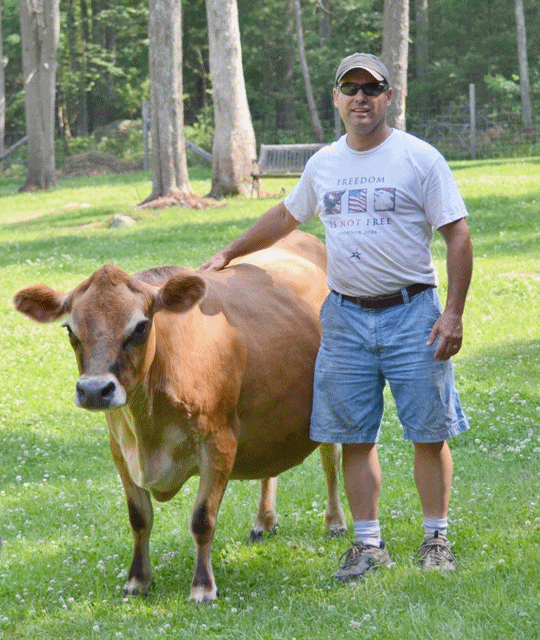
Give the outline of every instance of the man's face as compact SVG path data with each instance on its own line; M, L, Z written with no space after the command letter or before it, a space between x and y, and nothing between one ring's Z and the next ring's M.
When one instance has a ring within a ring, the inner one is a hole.
M391 102L392 90L391 88L377 96L371 97L364 95L363 91L359 91L355 96L345 96L335 87L333 91L334 104L339 111L348 133L361 136L375 133L378 128L384 127L387 109ZM378 81L370 73L362 69L355 69L348 73L341 79L340 83L348 82L360 84Z

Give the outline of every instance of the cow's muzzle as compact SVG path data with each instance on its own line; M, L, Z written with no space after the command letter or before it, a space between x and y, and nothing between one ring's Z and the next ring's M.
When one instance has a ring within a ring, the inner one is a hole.
M106 374L99 376L88 376L84 375L80 377L76 384L75 399L76 406L89 410L103 411L117 408L126 404L127 399L125 391L113 374Z

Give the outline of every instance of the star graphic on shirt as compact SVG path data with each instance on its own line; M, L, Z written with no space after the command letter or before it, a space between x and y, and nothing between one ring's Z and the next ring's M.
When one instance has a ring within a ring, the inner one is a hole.
M350 257L350 259L351 259L355 258L360 260L362 256L361 251L358 249L356 249L352 254Z

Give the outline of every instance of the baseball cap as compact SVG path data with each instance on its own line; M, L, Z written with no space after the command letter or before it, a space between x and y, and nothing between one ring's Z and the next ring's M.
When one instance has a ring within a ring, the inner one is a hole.
M379 58L374 55L366 53L355 53L344 58L341 62L336 73L335 84L337 85L343 76L350 71L354 69L364 69L374 76L379 82L385 80L389 83L389 73L386 67Z

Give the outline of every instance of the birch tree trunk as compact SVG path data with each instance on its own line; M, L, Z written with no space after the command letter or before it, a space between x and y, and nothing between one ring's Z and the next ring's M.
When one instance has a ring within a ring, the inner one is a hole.
M170 201L162 204L189 203L189 199L193 196L189 181L185 148L183 112L182 59L182 25L181 0L150 0L149 9L149 60L152 154L151 166L152 172L152 193L144 202L144 204L164 198Z
M250 177L253 161L256 157L256 147L255 136L248 104L243 71L237 2L233 0L206 0L208 27L210 73L212 81L215 128L213 148L211 197L220 198L227 195L248 194L250 189Z
M23 73L25 92L25 110L28 141L28 166L26 183L18 190L25 191L55 187L57 183L55 164L54 134L57 60L56 60L59 43L60 21L60 13L59 0L20 0L20 10L22 45Z
M3 39L2 20L2 0L0 0L0 156L3 155L4 149L5 125L5 77L3 59L3 48L2 43ZM3 172L3 165L0 160L0 176Z
M282 50L281 56L277 61L276 68L278 81L280 88L280 96L276 102L276 128L280 131L285 131L289 134L295 135L296 131L296 120L295 103L290 89L294 81L294 39L295 27L294 8L292 0L289 0L286 5L286 11L283 19L285 38L285 44Z
M387 120L389 125L398 129L405 130L406 124L405 110L407 89L408 51L409 25L409 0L384 0L383 44L381 57L389 71L394 92L392 102L388 111Z
M305 53L305 47L304 43L300 0L294 0L298 49L306 93L307 102L312 124L314 136L316 142L324 142L324 133L317 111L316 103L314 97L310 77L309 69Z
M530 94L529 72L528 67L526 36L526 30L524 13L523 0L515 0L515 10L517 30L517 39L518 55L522 111L522 121L524 130L532 129L532 108Z
M416 43L416 77L417 81L424 83L428 81L429 45L429 28L428 5L428 0L415 0Z
M429 81L429 29L428 0L415 0L415 10L416 36L415 40L416 48L416 80L419 85L424 85L423 97L419 105L419 112L423 117L427 117L430 108L431 102L428 85Z

